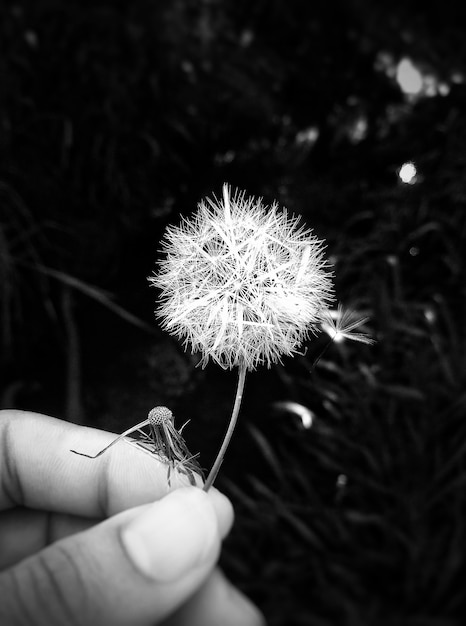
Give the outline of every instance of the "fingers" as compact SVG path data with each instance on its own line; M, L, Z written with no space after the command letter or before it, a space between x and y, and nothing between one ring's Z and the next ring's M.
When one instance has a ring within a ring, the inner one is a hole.
M128 508L153 501L167 492L167 468L156 459L122 442L101 458L92 460L70 453L70 447L91 451L107 445L116 435L99 430L81 427L39 414L19 411L0 411L0 570L36 552L53 541L83 529L101 519ZM212 489L212 501L217 508L222 536L227 535L233 520L232 505L218 492Z
M217 513L223 506L221 499L194 487L180 488L154 503L123 512L88 530L55 543L35 556L24 560L15 567L0 574L0 622L36 625L72 623L78 625L96 624L103 625L141 625L158 623L176 610L200 587L212 572L219 554L224 513ZM235 623L245 624L240 616ZM228 609L234 611L234 604Z
M10 623L11 611L23 613L13 616L14 621L36 624L68 623L85 624L154 624L169 615L189 597L190 609L180 610L168 623L172 626L212 625L219 623L255 626L262 623L255 609L237 594L219 573L210 575L219 549L219 541L229 532L233 519L232 507L228 500L213 488L207 495L197 488L195 499L207 499L216 519L215 539L206 540L205 533L212 538L212 526L186 506L174 516L173 509L164 515L159 506L168 499L123 513L86 531L96 520L162 497L167 491L167 469L154 458L121 442L96 461L73 455L70 447L93 454L112 441L115 435L94 429L84 428L38 414L16 411L0 411L0 511L0 570L23 559L16 567L0 573L0 596L8 599L0 607L0 622ZM129 531L123 533L123 527L133 519L137 521ZM80 533L61 541L57 541L74 533ZM44 551L44 545L57 542ZM26 511L22 506L40 510Z
M21 508L16 508L0 512L0 571L17 563L21 560L38 552L49 544L71 535L87 529L101 521L96 519L64 514L52 513ZM233 511L230 501L213 487L210 491L211 502L215 509L218 520L220 534L222 539L229 533L233 520Z
M50 543L87 529L99 522L100 520L69 515L62 515L22 508L16 508L0 512L0 571L17 563L21 560L38 552Z
M46 416L28 412L5 410L0 412L0 510L17 505L33 508L95 518L103 518L131 507L150 502L167 494L167 467L155 457L145 454L124 442L119 443L98 459L90 459L71 453L70 448L93 454L113 440L116 435L95 429L82 427Z

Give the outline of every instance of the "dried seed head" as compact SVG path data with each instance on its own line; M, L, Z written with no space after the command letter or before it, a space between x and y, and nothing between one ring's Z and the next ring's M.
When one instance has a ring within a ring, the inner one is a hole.
M165 423L169 420L171 421L173 419L173 415L171 410L164 406L157 406L152 409L148 414L148 420L152 426L159 426Z
M279 210L277 205L265 206L261 200L246 196L244 192L231 193L229 186L224 184L222 200L210 199L201 202L192 219L184 219L179 226L169 226L161 242L166 256L159 264L158 272L150 280L160 291L159 307L155 314L162 320L162 327L179 338L195 352L201 352L203 366L211 359L226 369L241 365L250 370L263 363L269 366L282 356L294 354L309 334L317 331L332 297L332 282L327 263L323 257L324 245L311 231L299 225L299 219Z

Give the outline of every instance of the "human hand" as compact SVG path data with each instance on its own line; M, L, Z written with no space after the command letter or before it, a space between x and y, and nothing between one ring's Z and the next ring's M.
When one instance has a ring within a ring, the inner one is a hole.
M264 621L255 607L230 585L215 566L223 539L230 529L233 519L232 507L226 497L213 488L207 494L197 487L183 487L167 494L167 467L130 446L118 445L102 457L94 461L72 454L69 449L98 450L113 440L110 433L82 427L34 413L6 410L0 412L0 598L0 624L23 625L129 626L162 624L176 626L260 626Z

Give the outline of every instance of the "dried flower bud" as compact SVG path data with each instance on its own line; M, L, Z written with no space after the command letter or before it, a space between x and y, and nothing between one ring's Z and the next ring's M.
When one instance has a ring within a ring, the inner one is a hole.
M203 472L197 460L197 455L191 455L181 434L184 426L179 430L175 428L173 415L171 410L164 406L157 406L150 410L147 419L126 430L105 447L93 455L71 450L75 454L92 459L99 457L110 448L122 440L139 448L162 461L168 468L167 482L171 486L171 475L173 470L186 476L192 485L196 485L195 474L202 476ZM144 432L143 428L149 426L149 434Z
M169 226L162 240L165 257L160 261L158 271L150 280L160 291L159 307L155 314L162 320L163 328L180 339L195 352L201 352L203 366L211 359L224 368L240 366L250 370L261 364L269 366L282 356L294 354L310 333L316 332L332 299L331 275L323 255L324 245L311 231L299 225L299 219L279 209L277 203L268 208L261 201L237 191L232 195L228 185L223 185L223 200L207 199L198 205L198 210L191 219L184 219L179 226Z

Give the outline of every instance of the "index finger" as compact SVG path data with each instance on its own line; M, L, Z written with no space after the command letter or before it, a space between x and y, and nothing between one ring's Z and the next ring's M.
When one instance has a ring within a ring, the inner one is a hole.
M14 410L2 410L0 414L0 510L18 506L91 517L105 517L134 506L154 501L168 493L167 466L157 459L139 451L132 446L119 443L98 459L90 459L73 454L71 448L93 454L110 443L117 435L96 429L83 427L37 413Z

